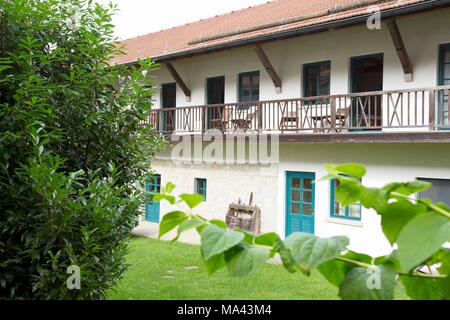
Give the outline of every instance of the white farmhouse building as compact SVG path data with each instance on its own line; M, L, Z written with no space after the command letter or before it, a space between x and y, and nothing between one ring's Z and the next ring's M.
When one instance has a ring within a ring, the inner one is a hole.
M261 210L261 232L275 231L284 236L296 231L310 232L320 236L349 235L352 249L373 254L385 254L391 247L383 236L377 214L357 204L344 209L334 202L334 183L318 180L326 174L324 163L358 162L367 166L368 174L363 180L364 185L377 187L393 181L430 180L435 186L425 194L417 195L450 203L450 132L448 96L450 88L450 1L416 0L393 1L355 0L277 0L271 2L124 41L126 55L115 58L115 63L132 64L141 58L154 57L161 65L160 70L153 75L158 88L153 109L147 121L164 135L201 143L200 154L209 152L210 134L232 141L237 132L248 137L245 163L203 161L196 153L196 161L186 162L174 161L173 151L180 146L174 141L153 161L153 168L159 174L150 187L156 189L170 181L177 186L176 193L201 193L207 196L197 212L209 218L224 219L230 204L240 199L246 202L252 192L254 202ZM251 161L255 136L265 137L269 134L273 143L280 141L272 164ZM166 204L148 203L146 218L156 223L169 209Z

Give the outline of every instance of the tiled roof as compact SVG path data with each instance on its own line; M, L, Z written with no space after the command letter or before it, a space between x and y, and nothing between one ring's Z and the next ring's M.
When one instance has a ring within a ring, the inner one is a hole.
M366 14L371 5L377 4L381 10L392 9L418 3L425 0L387 0L383 1L359 0L276 0L270 2L180 26L165 30L129 39L122 42L126 54L114 58L112 63L124 64L134 62L142 58L160 58L172 54L234 42L301 28L327 22L340 20L360 15ZM276 22L278 25L269 25Z

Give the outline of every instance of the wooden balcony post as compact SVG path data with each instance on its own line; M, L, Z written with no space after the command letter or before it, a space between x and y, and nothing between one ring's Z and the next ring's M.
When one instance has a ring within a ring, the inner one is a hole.
M262 129L262 104L260 101L257 105L257 120L258 124L257 125L259 131L263 130Z
M159 109L157 112L157 121L156 119L157 123L156 124L158 128L159 132L163 132L163 113L162 109Z
M330 115L331 119L330 123L331 129L330 127L330 132L332 131L336 132L336 117L337 113L336 106L336 98L331 98L330 103L331 112Z
M436 127L436 117L435 98L435 92L436 91L433 90L429 91L429 127L430 131L434 131Z
M154 123L154 124L156 128L155 129L159 132L163 131L161 129L160 113L157 109L155 113L156 116L154 120L153 119Z
M202 106L204 107L201 107L201 126L202 134L204 134L206 130L206 120L207 112L205 112L206 108L206 107Z

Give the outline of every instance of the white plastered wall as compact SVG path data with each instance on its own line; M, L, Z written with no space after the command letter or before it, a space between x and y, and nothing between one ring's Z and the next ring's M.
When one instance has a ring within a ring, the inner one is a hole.
M261 75L260 100L268 100L301 97L301 76L303 64L331 59L331 94L349 93L349 66L351 57L375 53L384 53L384 73L383 90L429 87L437 85L438 53L439 44L450 43L450 8L427 13L400 18L398 24L413 65L413 81L405 82L402 68L386 26L379 30L371 31L361 26L269 43L262 46L283 81L283 89L281 94L276 93L272 82L251 48L243 48L176 61L173 64L192 92L191 102L187 102L181 89L177 88L177 106L187 106L202 105L206 103L205 96L206 81L208 77L225 76L225 103L237 102L238 73L259 70ZM241 199L247 202L250 192L254 192L255 203L262 207L262 231L274 230L283 235L285 231L285 171L315 172L317 179L325 174L323 163L360 162L368 166L368 174L363 183L372 186L380 186L388 182L413 180L417 177L440 178L450 179L450 148L448 144L282 144L280 151L280 164L272 167L263 167L254 165L238 166L210 165L175 165L167 159L170 149L161 154L153 164L154 169L162 174L163 184L170 181L177 185L177 193L194 192L194 178L206 178L208 182L208 200L200 206L199 213L211 218L223 219L230 202ZM329 182L318 182L316 186L316 208L315 231L318 236L345 235L350 236L352 249L373 254L385 254L391 249L381 233L379 217L374 213L363 209L361 226L338 224L329 221ZM175 82L163 66L154 74L157 84ZM155 106L160 107L160 94L155 94ZM162 204L161 213L167 212L169 208Z

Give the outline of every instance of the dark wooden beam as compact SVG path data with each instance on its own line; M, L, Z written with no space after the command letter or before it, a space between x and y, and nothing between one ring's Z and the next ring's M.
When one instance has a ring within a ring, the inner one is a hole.
M172 64L173 63L167 62L165 64L170 73L176 82L182 90L184 93L186 97L190 99L191 95L191 91L182 79Z
M255 47L255 51L261 62L272 80L275 87L280 93L281 91L282 83L280 78L275 70L272 65L270 61L260 45L256 45Z
M392 39L399 58L402 65L406 81L412 81L413 68L408 54L400 32L397 24L395 19L390 19L386 21L386 22Z

